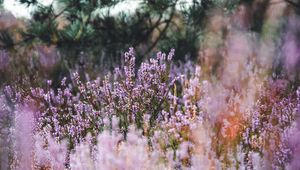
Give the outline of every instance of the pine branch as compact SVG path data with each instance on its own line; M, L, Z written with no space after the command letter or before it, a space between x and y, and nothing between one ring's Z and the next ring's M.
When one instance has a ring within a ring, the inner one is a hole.
M158 37L157 38L148 49L144 56L146 56L152 51L159 41L165 34L172 20L175 13L175 7L177 3L177 1L175 1L173 8L172 6L172 11L168 20L165 20L166 24L166 25L160 33Z

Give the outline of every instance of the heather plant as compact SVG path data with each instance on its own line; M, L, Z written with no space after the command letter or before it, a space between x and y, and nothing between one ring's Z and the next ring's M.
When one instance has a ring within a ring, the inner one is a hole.
M296 95L288 92L286 87L288 84L286 80L279 80L268 82L271 84L267 88L261 91L261 94L249 118L248 124L243 134L243 146L246 154L245 160L250 169L252 165L251 153L258 152L260 156L264 158L263 164L265 168L270 168L274 169L281 168L285 168L287 162L289 162L292 155L292 151L288 144L288 139L289 137L288 132L291 128L296 117L297 100L298 100Z
M135 63L135 56L134 51L131 47L124 55L124 64L102 78L98 77L94 80L83 79L77 72L72 73L71 77L62 79L58 88L52 86L52 81L48 80L45 87L20 88L16 86L6 86L1 102L1 122L11 122L0 126L11 130L2 130L1 135L7 135L11 141L7 148L1 154L1 160L8 166L15 168L28 167L55 169L69 168L74 169L171 169L214 169L231 168L235 169L278 168L297 167L297 140L291 136L291 132L297 132L297 118L299 98L293 89L289 88L290 82L283 79L263 79L261 73L254 70L250 62L248 70L243 73L245 81L235 84L233 88L223 84L218 80L204 78L200 67L189 62L176 65L171 62L174 53L172 49L168 55L160 52L154 57L142 63L138 69ZM10 158L3 156L9 154Z
M13 115L9 114L11 113L11 108L9 107L8 106L5 98L3 94L2 93L0 100L0 106L1 104L0 111L0 149L0 155L1 169L8 169L8 168L11 163L10 161L11 161L9 157L11 156L12 147L11 143L13 139L10 137L12 137L11 133L12 135L11 127L13 127Z
M144 124L148 123L150 128L154 125L163 107L167 101L167 96L173 83L177 79L172 79L169 74L170 70L170 61L175 53L173 49L168 55L161 53L157 53L156 59L152 59L148 62L142 63L136 74L135 72L135 59L132 48L128 53L125 53L125 65L120 74L123 72L125 78L113 83L113 85L109 85L107 79L103 83L104 88L103 90L104 98L106 98L106 106L108 113L117 115L120 119L119 125L122 131L125 135L129 124L134 123L136 124L138 128L143 128ZM143 133L148 133L149 129L143 129ZM118 69L114 71L118 74L119 70ZM112 110L116 113L110 113Z
M159 52L156 58L142 64L140 68L136 72L135 63L135 58L133 48L124 54L125 63L122 69L117 68L112 76L106 76L102 82L98 79L84 83L80 79L78 73L74 73L72 77L72 84L66 84L66 78L62 79L61 86L56 91L50 88L52 82L48 81L49 85L47 89L37 88L31 88L31 96L38 107L38 125L40 129L49 130L51 134L59 141L67 137L70 142L70 148L82 141L89 132L94 138L105 128L111 127L112 121L112 117L115 116L119 118L119 129L123 134L124 138L126 138L127 131L130 124L135 124L139 129L143 129L144 134L149 132L156 122L163 105L166 104L168 92L174 81L169 77L170 65L170 61L174 54L173 50L167 55ZM147 123L149 126L145 128Z
M34 161L33 165L38 169L44 169L42 168L49 169L65 169L63 168L70 166L66 163L68 163L68 151L67 144L66 140L60 141L58 141L54 138L48 133L44 133L38 132L40 133L35 133L33 137L34 138L34 142L33 146L32 151L34 157L33 161Z
M292 152L291 156L290 163L287 168L290 169L298 169L300 168L299 159L299 128L300 130L299 121L299 101L300 97L299 88L297 90L297 98L295 118L295 123L294 121L290 129L291 130L287 133L288 135L288 139L287 137L288 142L289 143L287 143L290 148L291 154Z
M128 143L128 128L134 126L139 130L147 144L143 148L147 148L160 155L158 159L168 159L172 165L167 165L174 167L191 166L191 156L194 143L192 140L192 132L202 120L203 114L199 113L200 109L200 87L198 83L200 82L200 68L190 68L197 71L195 75L192 70L186 75L177 75L170 69L175 68L170 62L174 54L173 50L167 55L163 53L158 53L156 57L152 59L148 62L142 63L140 68L136 71L135 64L135 59L133 49L124 55L125 62L124 67L116 70L111 76L107 75L101 83L99 79L83 83L77 73L72 74L72 84L67 84L65 77L61 83L61 87L56 90L51 89L51 80L47 81L48 87L44 88L31 88L28 96L23 92L24 102L30 103L35 107L34 111L35 129L29 132L37 134L35 140L40 143L36 150L37 154L37 164L42 167L44 162L52 162L50 161L40 161L42 150L49 150L53 140L59 143L66 139L68 143L66 160L67 166L73 166L72 161L72 156L68 159L70 153L74 151L76 154L76 148L87 142L94 146L97 142L97 137L104 130L116 134L121 134L120 138L117 142L121 142L125 139ZM6 90L10 98L16 98L13 96L20 96L20 92L14 93L9 85ZM55 167L57 163L50 163L49 167ZM48 134L55 139L45 139ZM163 134L164 140L160 140Z
M34 115L32 110L33 108L30 101L25 98L23 102L20 89L15 89L8 86L2 91L4 92L1 96L1 107L0 111L1 115L1 122L0 126L1 130L1 146L0 144L1 149L4 153L1 156L1 168L19 169L18 168L20 165L26 169L30 169L33 164L33 154L32 150L33 138L33 133L35 129L35 122Z

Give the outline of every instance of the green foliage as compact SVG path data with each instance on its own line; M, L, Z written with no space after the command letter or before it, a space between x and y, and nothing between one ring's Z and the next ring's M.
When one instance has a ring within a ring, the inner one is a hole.
M3 4L4 0L0 0L0 10L2 10L3 6Z
M118 62L120 60L115 56L120 56L123 50L131 46L136 47L139 56L151 54L158 49L163 49L171 47L176 47L185 44L185 48L177 48L181 54L187 53L192 49L192 57L195 57L196 45L198 43L203 19L209 9L212 5L212 1L208 0L199 2L193 1L191 7L183 7L187 1L171 0L146 0L140 1L139 8L130 13L124 11L117 14L111 12L115 6L121 3L127 3L123 0L115 0L111 1L105 0L56 0L48 6L43 5L36 0L19 0L17 1L27 6L33 6L34 10L32 13L32 17L24 30L21 34L27 43L43 43L56 45L66 58L71 57L78 56L82 51L91 54L88 56L95 56L93 60L97 63L99 58L98 54L103 54L107 56L106 61ZM7 38L1 38L1 41L7 41ZM12 44L10 42L3 44ZM143 59L138 59L139 62Z

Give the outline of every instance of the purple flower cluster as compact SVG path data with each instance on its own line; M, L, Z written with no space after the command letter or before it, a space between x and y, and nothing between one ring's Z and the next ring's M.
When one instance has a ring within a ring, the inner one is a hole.
M286 87L282 86L281 79L274 82L270 82L270 87L265 89L261 90L261 94L249 119L249 124L245 130L243 134L243 146L245 150L247 156L245 161L252 161L248 159L253 152L257 152L263 155L265 159L264 166L266 168L270 168L275 169L280 168L284 168L292 155L292 150L288 145L288 141L290 137L288 133L292 127L296 115L297 97L293 94L286 95L287 92L285 92Z
M131 47L129 51L124 54L125 63L122 69L115 69L113 76L107 75L102 82L98 79L84 83L80 79L78 73L74 73L71 79L73 84L66 84L66 77L61 81L61 87L56 90L50 89L51 81L47 81L48 89L36 88L31 88L31 96L38 106L39 117L38 124L39 128L48 131L59 141L65 138L70 140L72 147L83 141L88 133L95 137L105 128L110 128L112 125L112 117L116 115L119 119L119 130L126 136L127 131L130 124L135 124L139 129L143 129L144 133L150 129L144 129L145 124L150 124L150 127L154 125L162 109L162 107L167 101L170 88L174 82L169 75L170 69L170 61L175 53L173 49L167 56L163 53L158 53L156 58L151 58L149 62L142 63L140 68L136 71L134 50Z

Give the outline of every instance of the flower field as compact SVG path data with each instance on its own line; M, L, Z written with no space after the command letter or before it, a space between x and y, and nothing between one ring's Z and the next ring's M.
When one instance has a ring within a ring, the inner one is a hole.
M32 170L61 170L65 169L80 170L174 170L220 170L227 169L300 170L300 24L299 3L287 0L278 3L263 0L222 2L214 1L195 1L189 6L184 6L187 1L144 1L132 16L124 12L119 18L115 15L96 15L93 6L97 5L108 10L116 5L119 1L103 1L73 0L67 1L59 0L53 5L44 6L37 1L18 1L28 7L37 5L31 19L13 20L19 23L5 30L12 21L2 25L3 18L12 16L3 13L0 0L0 169ZM69 7L59 12L55 11L65 6ZM25 28L22 33L15 31Z
M10 168L65 169L63 168L80 169L221 169L227 168L240 169L270 169L299 168L299 123L300 90L289 88L289 82L284 79L270 79L263 77L259 71L248 72L245 78L245 87L236 87L236 91L225 87L220 83L216 83L203 79L200 67L189 63L178 65L172 65L173 50L166 54L161 52L157 53L155 57L137 67L135 63L134 49L130 48L124 55L124 64L102 78L83 82L78 74L74 72L70 79L62 78L59 88L51 88L52 81L48 79L46 88L34 87L23 89L13 85L5 87L1 96L1 153L9 156L6 160Z

